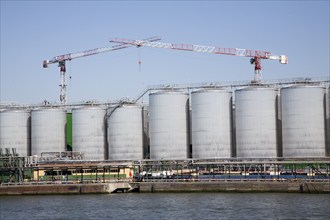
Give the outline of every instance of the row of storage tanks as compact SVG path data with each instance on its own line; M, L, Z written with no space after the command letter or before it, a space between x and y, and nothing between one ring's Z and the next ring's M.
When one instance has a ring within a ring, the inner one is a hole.
M188 93L177 91L160 91L149 94L149 108L134 104L126 104L108 108L96 106L82 107L72 109L72 143L73 151L79 151L83 153L86 160L101 160L105 159L122 160L138 160L146 158L154 159L219 158L229 158L233 157L244 158L303 157L322 157L329 156L330 136L330 88L313 85L296 85L277 89L267 87L255 86L239 89L234 92L234 99L231 91L219 89L202 89L191 92L190 97ZM15 147L20 156L39 155L43 152L60 152L66 150L66 110L62 108L38 108L31 111L6 109L0 112L0 148Z

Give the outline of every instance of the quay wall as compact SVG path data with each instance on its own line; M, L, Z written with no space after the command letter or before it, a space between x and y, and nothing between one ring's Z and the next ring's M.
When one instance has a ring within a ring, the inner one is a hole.
M275 192L310 193L330 193L330 182L307 182L303 183L295 182L278 182L270 181L266 182L262 181L245 182L245 181L234 182L228 181L222 182L165 182L160 182L154 183L150 182L144 183L139 183L140 188L140 192Z
M63 194L67 195L72 194L92 194L107 193L106 189L107 189L108 184L46 184L42 185L18 185L0 186L0 196L7 195L50 195L54 194L55 195Z
M164 192L261 192L272 192L295 193L330 193L330 181L320 182L286 182L264 181L252 181L248 182L244 181L224 181L222 182L131 182L129 183L132 187L137 188L139 192L143 193ZM93 194L110 193L110 185L107 183L98 184L94 183L92 184L55 184L33 185L0 185L0 196L11 195L52 195L67 194L65 195L73 194Z

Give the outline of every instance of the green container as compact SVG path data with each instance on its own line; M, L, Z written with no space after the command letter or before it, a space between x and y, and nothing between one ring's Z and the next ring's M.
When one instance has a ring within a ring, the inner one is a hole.
M72 151L72 113L67 113L67 117L66 130L66 145L67 151Z

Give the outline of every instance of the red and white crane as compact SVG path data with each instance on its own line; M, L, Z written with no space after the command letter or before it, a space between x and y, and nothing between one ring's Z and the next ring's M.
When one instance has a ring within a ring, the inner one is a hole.
M60 94L60 101L63 106L67 103L66 81L65 77L66 69L66 61L70 61L74 59L89 56L98 54L111 51L122 49L132 46L133 45L127 44L120 44L113 46L109 47L105 47L87 50L81 52L65 54L63 55L56 56L50 60L44 60L43 63L43 68L47 68L49 64L51 64L58 63L58 67L60 67L61 84L60 85L61 89ZM160 38L158 37L153 37L142 40L144 42L152 42L160 40Z
M139 47L143 46L148 47L170 49L188 51L207 53L214 54L218 54L238 56L247 57L251 57L250 63L255 65L254 72L254 83L261 83L261 69L262 71L261 60L263 59L278 60L282 64L288 64L288 57L285 55L274 55L269 52L262 51L256 50L245 49L235 48L227 48L211 46L207 46L188 44L177 44L157 42L153 42L141 40L135 40L119 38L115 38L110 40L110 42L117 43L133 45Z

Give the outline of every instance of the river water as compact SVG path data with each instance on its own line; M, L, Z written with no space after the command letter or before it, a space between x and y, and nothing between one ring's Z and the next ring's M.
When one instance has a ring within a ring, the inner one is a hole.
M15 220L24 219L78 219L82 220L87 219L149 219L153 220L166 219L262 219L330 219L330 194L298 194L276 193L121 193L117 194L85 195L62 195L40 196L0 196L0 220L15 219Z

